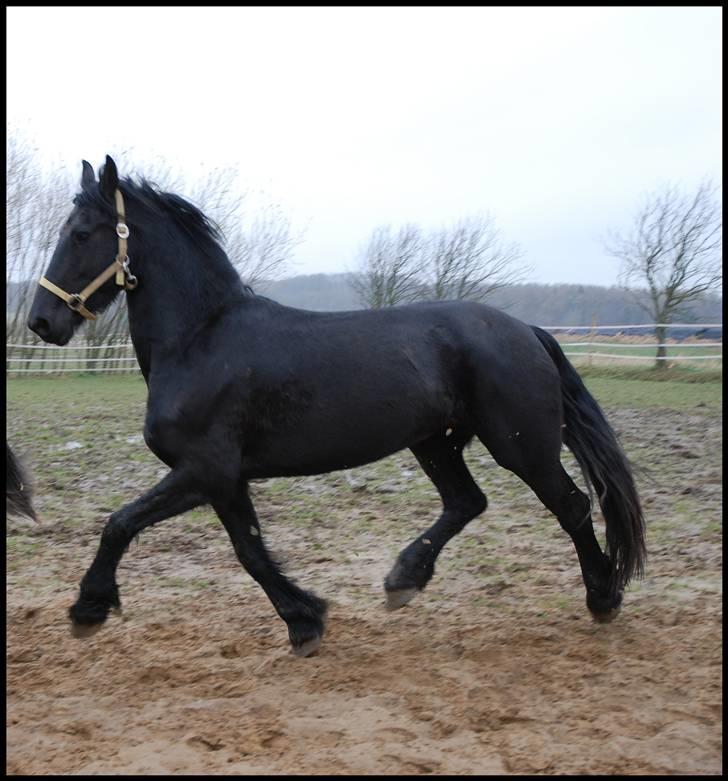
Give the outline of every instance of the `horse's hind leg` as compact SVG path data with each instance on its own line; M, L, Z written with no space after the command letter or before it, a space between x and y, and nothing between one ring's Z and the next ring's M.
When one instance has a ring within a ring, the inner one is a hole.
M595 536L591 515L591 504L588 497L579 489L564 469L560 460L560 436L557 429L542 435L543 439L535 440L529 439L528 431L545 431L534 427L525 427L522 435L517 438L506 435L495 437L492 431L481 439L498 463L516 474L531 488L540 500L557 518L561 526L570 536L576 550L587 594L587 605L595 620L602 622L611 621L617 615L623 596L610 586L612 567L608 557L603 553Z
M443 511L438 521L402 551L385 581L388 608L395 609L407 604L418 592L424 589L434 573L434 564L441 550L450 539L461 531L467 523L485 510L487 505L486 497L475 483L464 462L462 454L463 448L470 437L462 438L454 431L450 437L442 436L434 437L412 448L413 453L438 490L443 503Z
M622 594L614 590L610 584L612 566L607 556L603 553L595 536L591 514L591 504L588 497L580 490L559 463L558 470L553 468L549 477L541 473L523 478L530 486L542 502L557 518L562 527L572 539L579 561L587 596L586 603L595 620L605 622L613 620L618 613L622 600Z
M326 610L326 602L313 594L299 588L282 574L270 556L264 544L256 514L248 493L247 485L243 483L231 498L224 501L213 501L213 506L229 535L237 556L244 568L262 587L279 615L287 624L293 654L304 657L312 655L319 647L323 635Z

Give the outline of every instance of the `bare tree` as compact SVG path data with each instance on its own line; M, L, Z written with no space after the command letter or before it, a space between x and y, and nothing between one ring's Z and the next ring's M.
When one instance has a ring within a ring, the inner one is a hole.
M463 219L451 228L438 231L430 238L430 256L428 266L428 297L435 299L468 299L481 301L497 289L523 281L528 269L516 264L523 254L518 244L504 244L492 218L487 216L476 216Z
M374 308L425 299L460 299L483 300L496 289L522 281L529 269L516 264L522 254L517 244L504 245L491 217L477 216L463 219L453 227L426 234L417 225L407 225L394 235L389 226L375 230L363 254L361 269L352 279L352 285L363 305Z
M238 183L239 172L233 168L211 170L207 175L191 192L191 199L219 227L224 238L224 245L230 259L244 283L258 289L264 289L267 283L280 278L287 272L289 263L296 247L303 241L302 233L294 231L290 218L264 194L259 194L262 202L256 207L251 206L252 194Z
M686 195L676 187L669 185L647 196L644 204L636 214L632 228L624 233L612 232L606 243L607 252L621 261L620 284L657 325L669 324L690 303L717 289L722 281L722 254L721 250L722 212L717 196L718 187L707 179L700 184L694 194ZM664 368L666 328L658 327L655 332L658 343L656 366Z
M287 270L290 259L296 247L302 240L302 235L293 231L290 219L285 215L278 205L267 204L247 223L240 214L229 218L221 223L230 258L244 282L252 287L265 289L266 284L280 278Z
M40 340L25 327L39 278L50 259L62 223L70 206L67 183L61 174L45 174L39 166L36 151L28 141L11 132L7 137L6 180L7 191L6 262L7 303L6 312L6 343L35 343Z
M361 256L361 270L353 275L351 283L361 304L369 308L380 308L413 301L422 296L423 287L421 278L425 244L420 227L413 225L406 225L394 235L390 226L376 228Z

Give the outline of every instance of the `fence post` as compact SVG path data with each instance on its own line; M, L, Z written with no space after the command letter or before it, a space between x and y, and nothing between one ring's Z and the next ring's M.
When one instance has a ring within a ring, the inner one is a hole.
M592 359L591 344L594 338L597 321L596 314L593 314L592 319L591 329L589 337L589 341L590 343L588 351L588 366L591 367L592 365Z
M661 326L659 323L655 330L655 334L657 343L656 364L655 368L659 370L667 370L667 351L666 346L667 332L667 328Z

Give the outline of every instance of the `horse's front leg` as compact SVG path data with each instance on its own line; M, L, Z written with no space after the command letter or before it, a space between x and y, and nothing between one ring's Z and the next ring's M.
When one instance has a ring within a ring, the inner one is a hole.
M147 527L165 519L187 511L208 501L205 495L194 486L186 470L174 469L154 487L139 498L111 515L103 531L95 558L80 584L80 593L76 603L69 609L72 625L72 633L77 637L86 637L98 630L106 619L111 608L121 608L115 574L123 554L134 536Z
M238 558L245 569L261 586L281 618L286 622L293 654L303 657L313 655L319 647L324 630L327 605L324 600L298 587L285 576L271 558L264 544L255 511L249 496L247 484L242 484L234 496L223 501L212 501L213 506L229 535Z

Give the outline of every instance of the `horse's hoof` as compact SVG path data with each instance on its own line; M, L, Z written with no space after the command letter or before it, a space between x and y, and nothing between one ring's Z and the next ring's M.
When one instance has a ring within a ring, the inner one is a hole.
M81 639L86 639L97 633L103 625L103 623L87 624L80 624L74 621L71 621L71 633L74 638Z
M404 589L396 590L386 592L386 606L387 610L396 610L408 604L417 594L419 590L416 588L408 588Z
M621 610L621 604L604 612L596 612L590 611L593 619L597 623L604 624L612 622L617 617Z
M296 656L302 658L311 656L316 654L321 644L321 636L318 636L310 640L306 641L299 646L292 646L291 653Z

